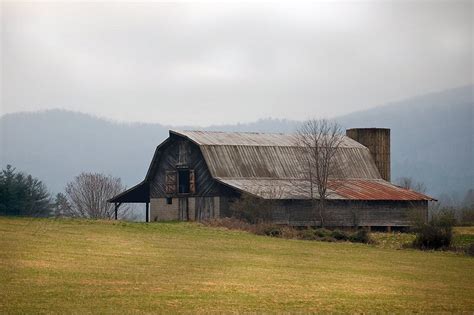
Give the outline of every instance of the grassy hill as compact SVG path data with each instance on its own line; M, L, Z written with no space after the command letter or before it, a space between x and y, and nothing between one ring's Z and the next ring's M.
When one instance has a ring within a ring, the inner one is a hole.
M327 311L355 312L362 311L474 311L474 259L452 253L383 249L368 245L344 243L328 243L278 239L207 227L191 223L161 223L153 224L100 221L12 218L0 218L0 313L74 312L83 313L177 312L286 311L290 312Z

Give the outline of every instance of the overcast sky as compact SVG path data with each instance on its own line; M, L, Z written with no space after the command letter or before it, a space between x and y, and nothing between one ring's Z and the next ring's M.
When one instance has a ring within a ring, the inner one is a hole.
M94 2L82 3L40 2L32 3L1 1L1 113L58 108L75 110L123 121L141 121L171 124L202 125L245 122L267 117L297 119L318 116L331 117L426 93L473 83L473 2L439 1L332 1L315 3L290 1L280 2L214 3L210 2L190 3L130 3Z

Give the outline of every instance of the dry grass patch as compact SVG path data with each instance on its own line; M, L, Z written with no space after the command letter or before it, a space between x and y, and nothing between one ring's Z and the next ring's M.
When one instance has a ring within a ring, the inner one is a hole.
M190 223L157 223L151 224L72 220L52 220L0 218L0 313L72 313L223 312L382 312L390 311L411 312L474 311L474 258L443 252L424 252L412 250L396 250L360 244L312 242L256 236L245 232L224 230Z

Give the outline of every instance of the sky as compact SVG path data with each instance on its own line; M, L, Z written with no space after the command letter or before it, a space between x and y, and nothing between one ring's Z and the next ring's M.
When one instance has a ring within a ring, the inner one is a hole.
M1 20L0 114L58 108L83 112L120 121L156 122L168 125L190 125L203 126L254 121L261 118L282 118L300 120L316 117L332 117L427 93L473 84L473 1L333 1L171 2L24 2L0 0Z

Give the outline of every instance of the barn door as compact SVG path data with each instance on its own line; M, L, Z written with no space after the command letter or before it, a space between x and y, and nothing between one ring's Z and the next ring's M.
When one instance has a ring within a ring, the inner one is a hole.
M207 220L215 217L214 204L214 197L197 197L196 200L196 220L202 221L203 220Z
M188 198L179 198L179 220L184 221L188 221L189 219L189 213L188 202Z

